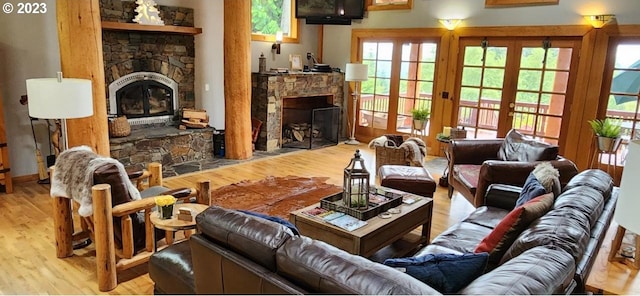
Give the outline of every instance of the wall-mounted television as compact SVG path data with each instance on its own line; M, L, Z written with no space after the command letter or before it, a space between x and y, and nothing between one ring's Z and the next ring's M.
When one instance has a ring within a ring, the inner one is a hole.
M296 18L305 18L308 24L350 24L352 19L362 19L364 16L364 5L365 0L296 0L295 10L296 14Z

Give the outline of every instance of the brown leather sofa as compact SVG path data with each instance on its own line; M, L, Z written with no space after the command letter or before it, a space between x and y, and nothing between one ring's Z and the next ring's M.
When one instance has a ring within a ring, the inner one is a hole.
M481 206L488 187L499 179L504 184L518 186L523 186L529 173L542 161L549 161L560 173L560 181L562 186L566 185L569 180L579 172L573 162L558 155L558 147L531 140L524 137L513 129L504 139L452 139L449 145L449 195L451 199L454 189L459 192L475 207Z
M198 228L202 233L192 236L189 241L174 245L154 254L150 260L149 273L155 284L155 293L184 294L233 294L299 294L318 293L341 294L439 294L435 289L397 270L342 251L325 243L302 236L294 236L289 229L279 224L218 207L211 207L197 217ZM600 170L588 170L573 178L556 199L552 210L532 223L513 243L498 265L494 266L459 292L463 294L547 294L581 292L612 217L617 195L610 176ZM453 226L437 237L416 255L439 253L471 253L476 246L514 206L518 191L512 186L494 185L489 191L482 207L478 208L468 218Z

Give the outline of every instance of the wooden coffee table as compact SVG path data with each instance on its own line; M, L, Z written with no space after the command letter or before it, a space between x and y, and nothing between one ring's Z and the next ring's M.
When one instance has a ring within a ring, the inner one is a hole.
M397 207L402 211L397 214L392 214L390 218L384 219L377 216L367 220L368 224L353 231L348 231L339 227L332 225L318 217L303 213L321 205L318 203L290 213L290 220L299 230L302 234L311 238L323 241L353 254L370 257L383 248L397 242L407 234L422 225L421 239L414 246L429 243L433 203L432 199L384 187L376 186L385 190L402 194L407 198L412 198L418 201L410 205L404 203ZM405 256L405 253L398 256Z

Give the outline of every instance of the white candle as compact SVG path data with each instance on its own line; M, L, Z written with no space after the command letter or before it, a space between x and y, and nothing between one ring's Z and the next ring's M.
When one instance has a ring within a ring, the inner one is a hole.
M451 132L451 127L445 126L443 129L443 136L448 137L450 136Z

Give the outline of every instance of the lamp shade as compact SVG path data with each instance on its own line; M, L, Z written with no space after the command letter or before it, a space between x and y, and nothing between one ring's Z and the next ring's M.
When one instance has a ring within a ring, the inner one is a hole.
M345 76L345 80L348 81L364 81L368 80L368 65L364 64L354 63L350 63L346 64Z
M619 195L614 215L614 219L619 225L636 234L640 234L640 216L638 212L640 208L640 198L638 198L638 192L640 192L640 182L638 182L638 176L640 176L640 140L635 140L628 143L628 153L626 157L624 169L620 185Z
M93 115L93 105L91 80L84 79L62 78L38 78L26 80L29 114L32 117L46 119L65 119L87 117Z

